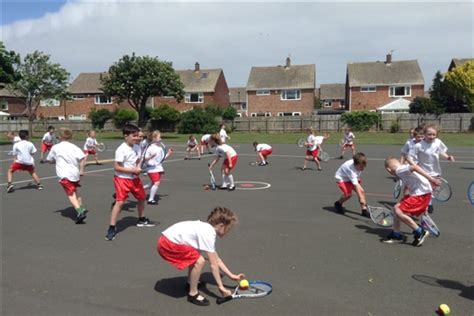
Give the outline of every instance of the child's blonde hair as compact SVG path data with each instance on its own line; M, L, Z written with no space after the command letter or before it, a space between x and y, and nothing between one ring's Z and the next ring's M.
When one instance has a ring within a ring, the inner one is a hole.
M72 138L73 134L71 129L62 127L60 130L60 138L64 140L68 140Z
M306 127L306 132L309 133L313 134L314 132L314 131L313 127L308 127L307 129Z
M216 134L211 135L210 139L215 143L218 145L222 145L222 142L220 137L219 134L216 133Z
M90 137L93 132L95 133L97 131L93 130L89 130L87 133L88 136Z
M354 164L360 166L366 167L367 163L367 158L365 154L360 152L361 153L356 153L353 157Z
M437 125L433 124L428 124L423 127L423 134L426 134L428 129L432 129L435 130L437 135L439 134L438 127Z
M155 130L149 134L149 138L151 141L157 137L157 136L161 136L161 132L159 130Z
M208 216L207 221L210 225L215 226L219 224L223 224L225 226L229 226L233 225L238 222L238 220L236 216L229 208L223 207L215 207Z

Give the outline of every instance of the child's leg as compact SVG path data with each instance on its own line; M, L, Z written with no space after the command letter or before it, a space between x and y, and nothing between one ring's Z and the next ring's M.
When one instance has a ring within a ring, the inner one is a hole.
M355 153L355 145L354 144L351 146L352 150L352 154L354 157Z
M144 217L145 209L145 199L141 199L143 200L138 200L137 211L138 211L138 215L140 218Z
M150 202L154 201L155 196L158 192L160 181L156 181L158 182L154 182L150 190L150 193L148 201Z
M404 223L408 226L413 230L415 230L419 227L418 226L412 218L404 213L400 208L400 203L397 203L394 208L396 216L397 217Z
M227 167L226 167L224 171L226 175L227 179L229 183L229 187L233 188L234 186L235 188L234 178L233 180L233 175L231 173L231 169Z
M188 281L190 285L190 289L188 294L192 296L198 294L198 284L202 270L205 264L205 260L201 255L199 258L190 268L188 276Z
M72 193L74 194L68 195L68 198L70 202L76 211L80 209L81 207L80 198L77 197L76 193Z
M39 177L36 173L37 172L32 171L34 172L30 172L30 174L35 182L36 182L37 185L40 185L41 183L41 181Z
M117 219L120 213L124 203L124 201L116 201L112 209L110 221L110 225L113 226L115 226L116 225Z
M318 170L321 170L321 167L319 159L317 157L313 157L314 160L317 166Z
M7 172L7 182L10 183L12 182L13 176L13 171L10 167Z

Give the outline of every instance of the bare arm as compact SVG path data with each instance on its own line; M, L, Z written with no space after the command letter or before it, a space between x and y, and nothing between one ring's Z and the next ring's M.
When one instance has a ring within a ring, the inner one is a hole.
M128 168L123 166L123 163L116 161L114 163L114 170L118 172L128 173L137 175L141 172L141 168L137 167L139 166L132 168Z
M439 186L441 182L439 181L441 180L432 177L424 170L419 166L417 165L411 165L410 167L410 171L415 172L416 172L424 177L428 180L433 184L437 186Z
M85 161L86 163L85 157L83 158L79 161L79 171L81 176L84 175L84 171Z
M241 273L237 275L231 272L220 258L216 252L213 253L209 252L207 253L210 265L211 271L214 277L218 287L221 292L223 296L227 296L231 294L231 293L228 289L224 287L220 274L220 270L231 279L237 281L245 277L245 275Z
M354 189L359 199L359 202L362 208L365 208L367 205L365 196L365 192L363 188L360 184L356 184L354 187Z

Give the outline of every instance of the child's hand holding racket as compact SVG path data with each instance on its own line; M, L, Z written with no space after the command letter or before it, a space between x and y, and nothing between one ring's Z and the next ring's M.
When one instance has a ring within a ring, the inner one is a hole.
M441 184L441 180L438 178L433 178L432 176L432 179L430 181L434 186L439 187Z

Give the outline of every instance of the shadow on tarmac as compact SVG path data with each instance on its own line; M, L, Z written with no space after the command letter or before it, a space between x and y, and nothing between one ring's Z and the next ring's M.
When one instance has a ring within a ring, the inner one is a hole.
M188 293L186 289L187 276L179 276L181 277L166 278L159 280L155 283L154 290L162 294L175 298L179 298L186 297ZM207 272L201 274L201 280L206 284L215 285L215 282L211 273ZM216 294L212 292L205 286L199 289L199 291L208 296L216 298L220 298Z
M412 278L422 283L436 287L440 287L450 289L456 290L460 291L459 296L466 298L470 300L474 300L474 286L468 286L456 281L444 279L439 279L434 277L423 275L412 275Z
M61 213L61 216L68 218L75 222L77 215L77 213L75 209L71 206L69 207L67 207L67 208L55 211L53 212L56 213Z

